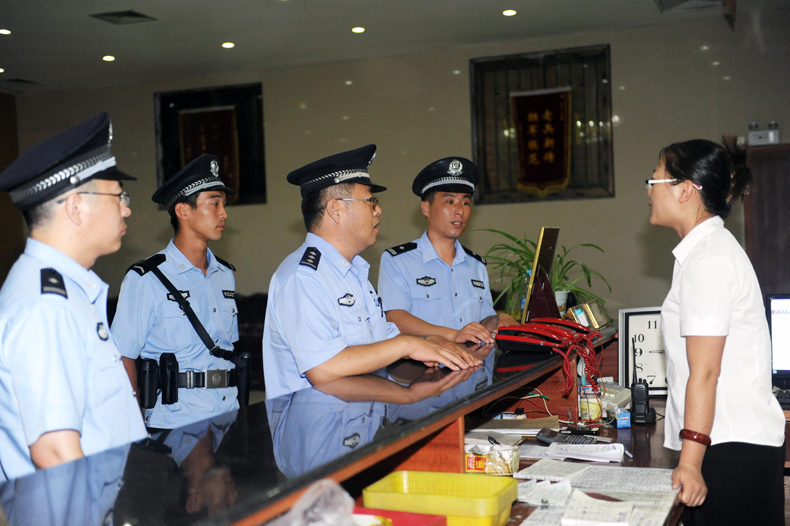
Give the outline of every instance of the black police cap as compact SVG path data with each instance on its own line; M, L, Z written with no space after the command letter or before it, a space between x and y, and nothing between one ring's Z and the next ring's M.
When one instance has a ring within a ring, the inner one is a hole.
M108 114L103 112L82 123L39 143L28 150L18 158L0 174L0 191L8 190L13 203L24 211L46 202L92 179L119 180L137 180L116 168L116 159L111 155L112 127Z
M372 144L357 149L333 155L311 163L288 174L287 179L289 183L300 186L302 198L312 192L341 183L356 183L371 187L372 193L384 191L386 187L373 184L368 173L368 168L375 157L376 145Z
M436 190L441 190L447 192L454 192L474 194L475 187L480 179L478 167L470 160L460 157L448 157L434 162L423 169L414 180L412 187L413 193L423 198L429 193Z
M234 194L236 190L226 186L219 176L219 163L217 157L209 154L194 159L168 180L153 194L152 199L155 203L165 206L168 211L172 213L176 204L183 201L193 194L208 190L222 191L228 194Z

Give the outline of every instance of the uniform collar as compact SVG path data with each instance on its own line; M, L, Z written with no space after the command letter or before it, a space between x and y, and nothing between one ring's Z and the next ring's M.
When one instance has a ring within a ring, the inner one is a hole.
M417 242L418 247L423 256L423 262L426 263L429 261L436 259L440 259L437 252L434 248L428 236L427 229L425 231ZM459 240L455 240L455 256L453 261L453 265L459 264L465 260L466 254Z
M196 267L180 251L174 244L174 239L171 239L166 249L166 259L174 264L179 274L186 272ZM205 276L208 276L218 270L223 270L223 266L219 265L211 250L207 248L208 269Z
M355 255L350 264L343 255L330 243L318 235L308 232L305 241L305 245L317 248L321 254L323 263L324 258L333 264L344 277L353 267L358 274L366 276L369 271L370 266L368 262L358 255Z
M703 238L711 234L724 228L724 220L717 215L702 222L693 228L681 241L673 250L673 254L681 266L688 255Z
M95 272L86 269L68 256L51 246L31 238L27 238L25 254L42 262L42 268L53 268L63 276L68 278L84 291L89 300L93 303L105 291L109 288L107 284L103 282Z

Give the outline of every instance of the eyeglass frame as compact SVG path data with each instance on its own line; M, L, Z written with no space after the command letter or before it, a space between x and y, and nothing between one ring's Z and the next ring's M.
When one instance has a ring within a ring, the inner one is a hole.
M86 191L82 192L77 192L74 194L100 195L113 196L119 198L121 204L126 207L130 207L131 198L131 194L127 191L123 191L119 194L98 192L93 192ZM66 201L67 198L62 198L55 203L59 204Z
M357 201L366 202L372 205L372 209L375 211L376 207L379 206L379 201L377 197L373 196L367 199L349 198L333 198L337 201ZM320 210L326 209L327 204L323 205Z
M646 188L649 192L653 185L661 183L679 183L683 180L672 178L670 179L649 179L645 181ZM703 186L689 180L694 188L698 190L702 190Z

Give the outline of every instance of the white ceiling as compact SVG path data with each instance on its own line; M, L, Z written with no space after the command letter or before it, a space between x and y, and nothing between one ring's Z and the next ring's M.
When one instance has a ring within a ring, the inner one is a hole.
M607 28L621 28L671 23L696 17L719 17L724 25L723 7L708 0L692 0L684 6L662 14L653 0L5 0L0 11L0 29L10 29L13 34L0 37L0 92L16 95L54 89L81 89L248 70L263 70L309 64L429 51L440 48L488 43ZM157 19L152 22L115 25L88 16L94 14L132 10ZM739 20L745 9L774 9L788 0L738 0ZM518 14L512 17L502 16L503 9L516 9ZM367 28L363 34L352 34L354 25ZM226 40L237 45L228 51L220 46ZM102 55L115 55L115 62L102 62Z

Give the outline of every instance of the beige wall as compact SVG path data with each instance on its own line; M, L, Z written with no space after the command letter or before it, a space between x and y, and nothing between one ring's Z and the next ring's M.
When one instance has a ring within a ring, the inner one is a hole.
M613 108L620 121L614 129L616 198L476 207L471 229L495 228L536 237L541 225L561 227L560 244L594 243L606 249L605 255L577 253L605 275L613 287L611 295L599 286L593 290L609 298L608 311L615 316L619 308L660 305L668 289L673 265L671 250L679 239L674 232L650 226L644 180L650 176L660 148L675 141L699 137L716 140L723 132L745 133L749 121L790 123L790 109L783 98L790 93L788 23L790 19L752 20L742 14L734 33L719 16L674 25L576 34L493 45L445 49L423 54L189 79L90 91L40 94L18 98L21 151L35 142L98 111L107 110L113 119L115 134L113 149L121 168L139 177L139 181L127 185L133 195L133 212L122 251L99 261L95 269L117 290L127 265L160 250L172 235L165 212L158 211L149 198L156 188L153 92L258 81L263 83L268 204L231 208L225 239L211 248L237 266L237 291L245 294L267 290L270 277L282 259L302 242L304 235L299 208L299 191L285 182L287 172L320 157L373 142L378 145L378 155L370 170L374 180L391 188L381 196L384 213L379 243L363 254L372 264L372 282L376 283L379 257L385 248L419 236L423 227L416 197L409 192L414 175L429 162L448 155L471 156L468 60L472 58L607 43L611 45ZM496 239L485 232L468 232L462 242L483 254ZM739 206L727 224L741 238L742 214Z

